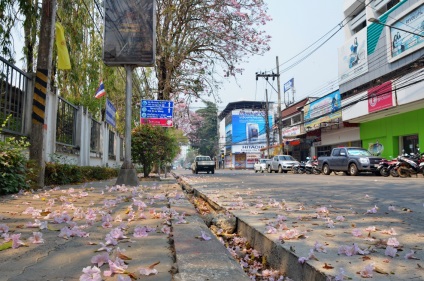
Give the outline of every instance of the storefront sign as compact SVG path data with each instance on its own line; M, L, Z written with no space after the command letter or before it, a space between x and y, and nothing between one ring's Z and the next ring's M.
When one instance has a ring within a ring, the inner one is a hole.
M265 145L251 145L245 144L247 145L232 145L232 153L260 153L260 149L265 147Z
M282 131L282 136L284 137L291 136L295 136L300 135L300 126L292 126L294 127L283 128Z
M341 98L339 90L327 95L304 106L304 114L305 126L306 130L310 130L320 128L320 123L330 122L336 119L341 118L341 110L340 112L341 104Z
M392 83L393 82L389 81L387 82L375 87L368 90L368 112L370 113L378 111L389 108L393 106L392 87Z

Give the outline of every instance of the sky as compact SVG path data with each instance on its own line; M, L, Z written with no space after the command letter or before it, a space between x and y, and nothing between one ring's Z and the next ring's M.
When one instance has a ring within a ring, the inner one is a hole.
M265 101L265 89L268 89L269 101L277 102L278 98L277 91L277 81L267 80L274 86L275 90L268 84L264 78L258 78L257 82L255 72L276 71L276 58L278 55L280 67L280 80L282 108L284 108L283 99L283 85L293 77L295 90L294 97L295 102L299 101L308 96L322 96L338 89L337 83L333 83L338 77L338 48L342 46L344 41L343 28L333 37L313 54L291 69L284 72L282 71L312 50L300 55L286 64L282 64L297 55L331 30L335 33L338 28L334 29L343 19L343 0L298 0L294 1L284 0L265 0L268 4L268 14L274 19L263 28L272 38L270 44L271 49L264 56L250 57L249 62L240 66L245 69L242 75L237 77L237 82L233 78L225 81L219 93L222 103L218 104L219 111L223 110L228 103L242 100L253 101ZM194 103L191 107L195 112L203 103ZM290 93L290 102L293 97Z

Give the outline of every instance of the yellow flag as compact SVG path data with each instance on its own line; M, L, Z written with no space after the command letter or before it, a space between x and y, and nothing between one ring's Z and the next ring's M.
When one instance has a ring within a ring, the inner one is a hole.
M57 22L55 23L56 31L56 42L58 58L58 69L71 69L71 65L68 50L66 44L63 26L59 23Z

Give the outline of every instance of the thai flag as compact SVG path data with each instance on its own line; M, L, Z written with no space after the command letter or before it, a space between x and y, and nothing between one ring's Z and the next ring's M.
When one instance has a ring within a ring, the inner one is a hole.
M100 81L100 85L97 90L96 93L95 98L100 98L106 94L104 87L103 81Z

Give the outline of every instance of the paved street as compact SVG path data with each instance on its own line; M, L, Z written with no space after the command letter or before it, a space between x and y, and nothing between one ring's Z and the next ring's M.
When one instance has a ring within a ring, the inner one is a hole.
M268 250L267 261L276 268L282 271L295 280L322 280L321 274L335 276L340 274L342 268L346 279L361 280L361 274L366 277L368 268L374 280L424 280L424 205L423 178L387 178L367 175L354 177L343 175L326 176L322 175L265 174L256 174L251 170L217 170L214 175L204 174L193 175L188 170L176 170L182 179L213 204L217 204L238 217L240 232L251 240L251 244L266 255ZM297 261L300 257L307 259L303 265ZM285 248L283 252L276 252L277 247Z

